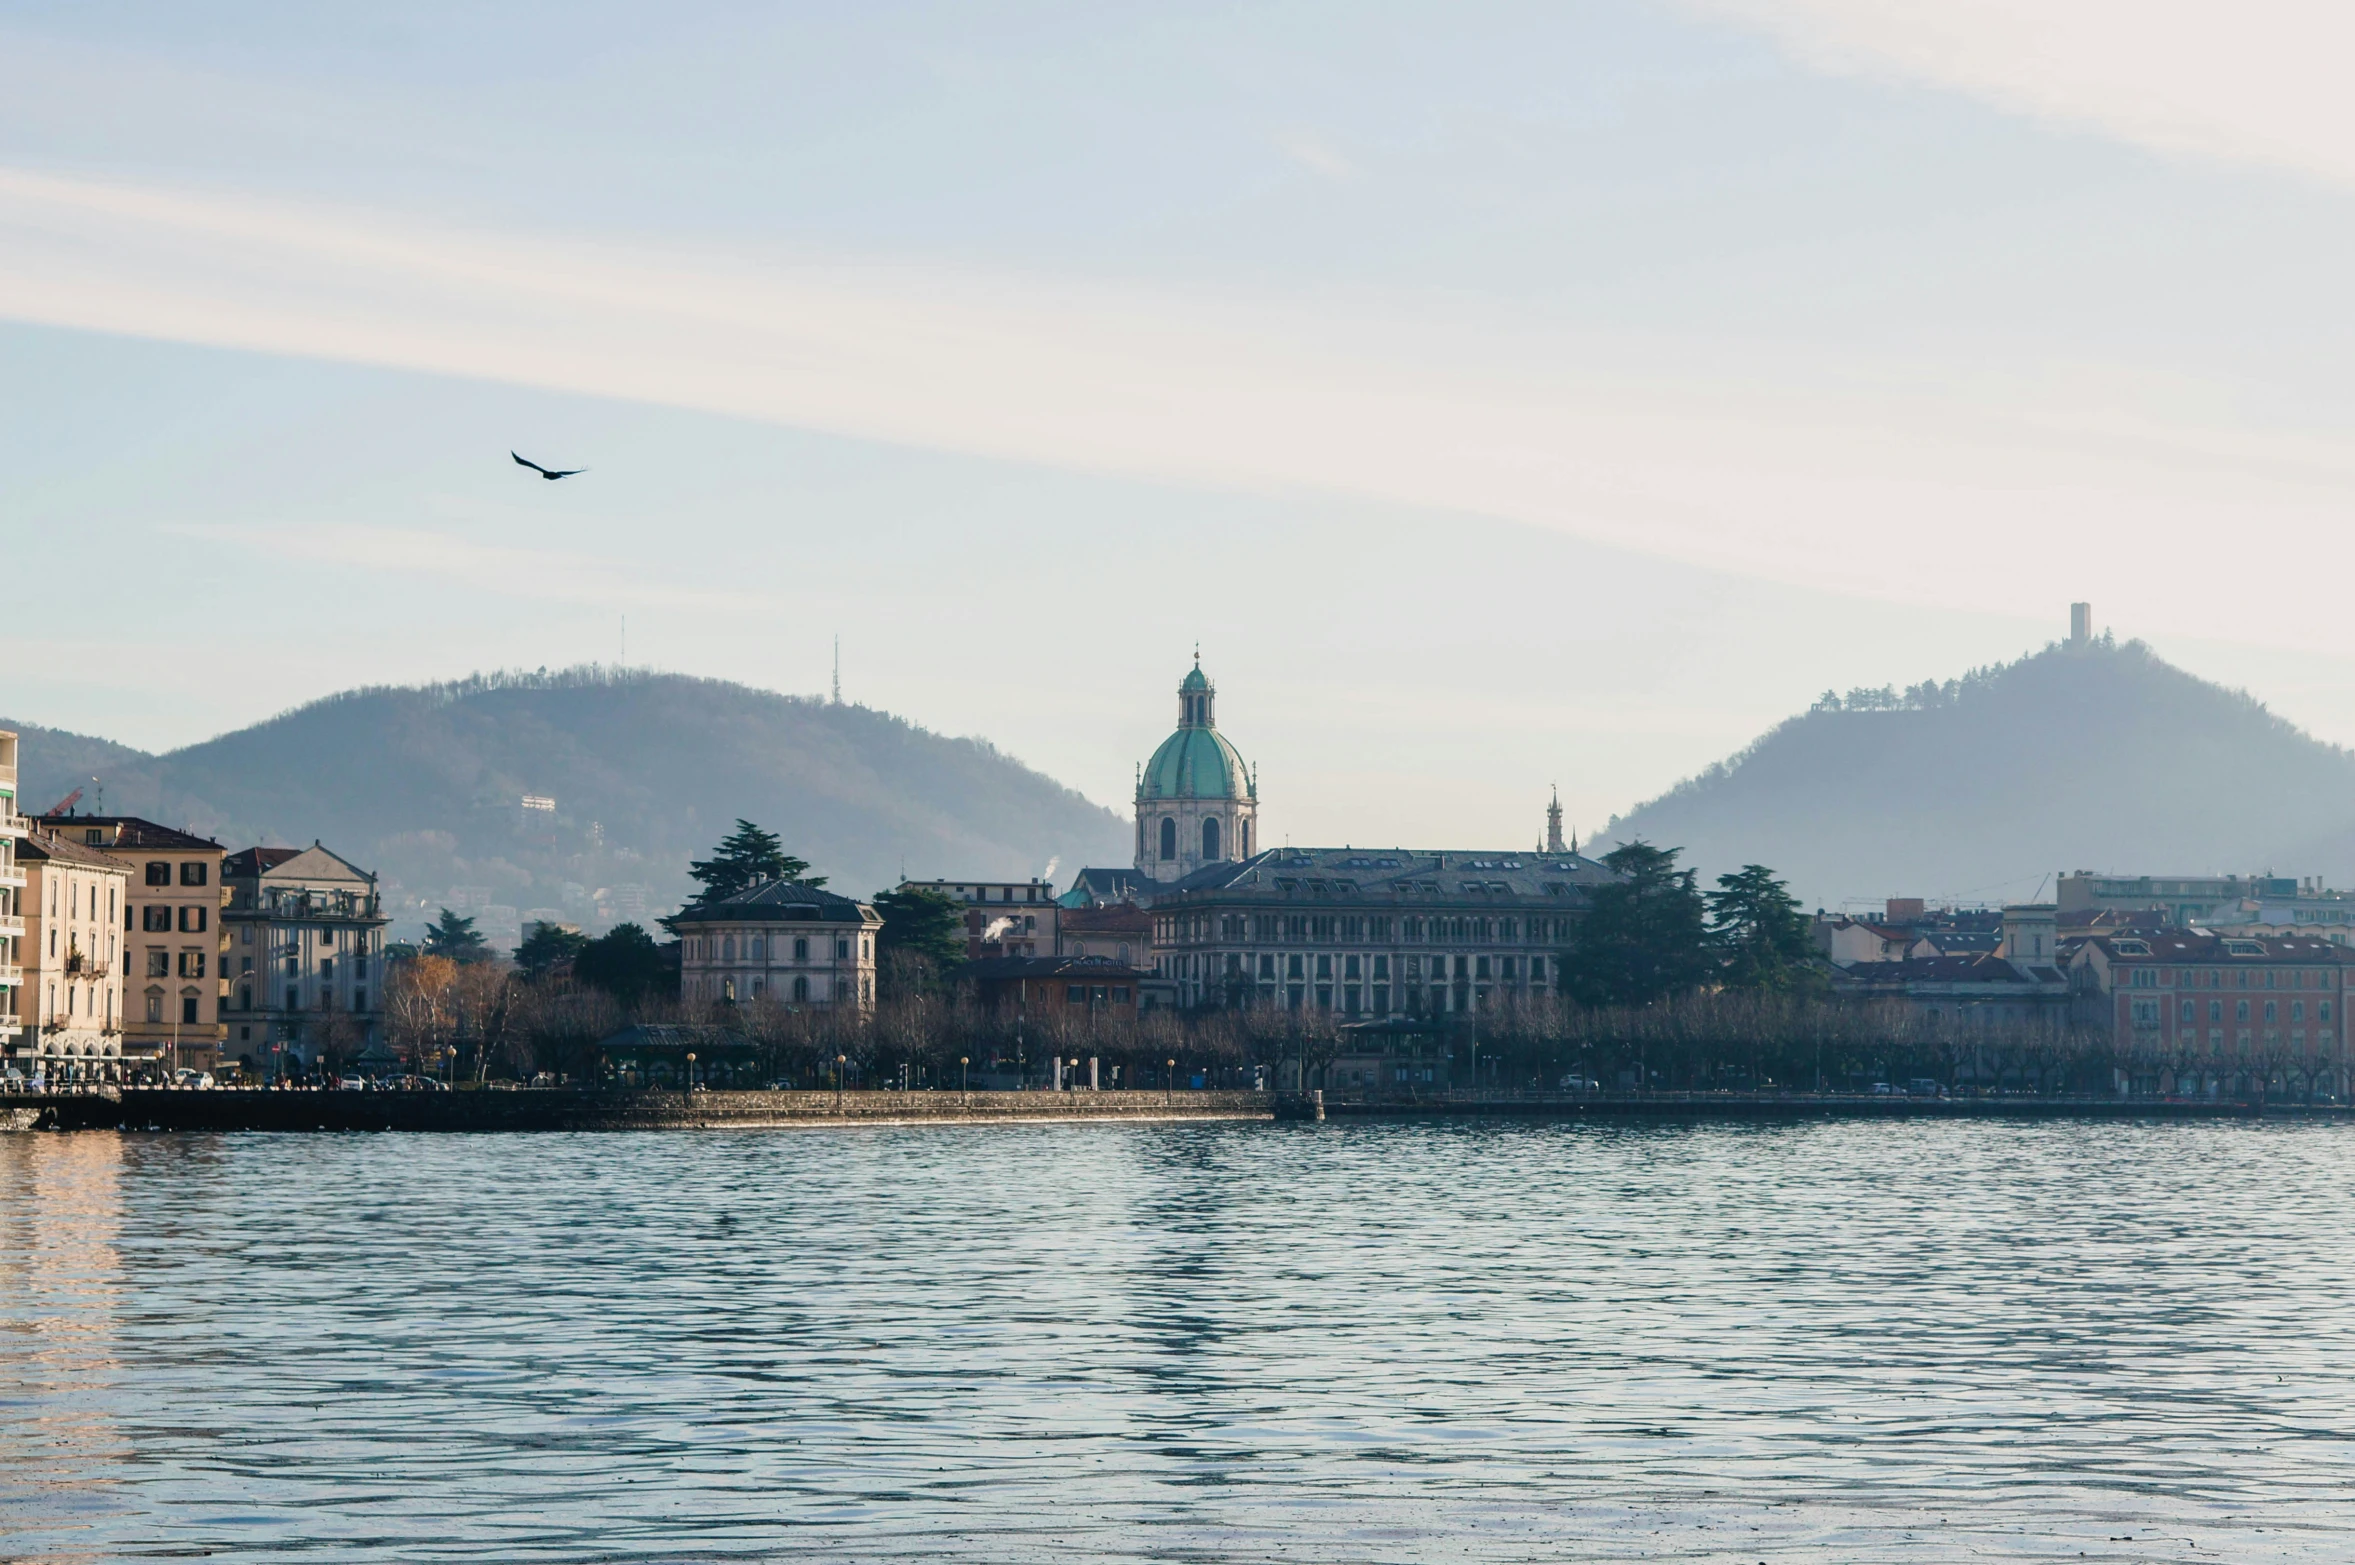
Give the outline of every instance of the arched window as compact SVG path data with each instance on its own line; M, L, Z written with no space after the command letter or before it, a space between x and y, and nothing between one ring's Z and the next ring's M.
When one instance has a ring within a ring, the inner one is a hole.
M1251 821L1245 817L1238 823L1238 849L1240 858L1247 859L1252 855L1251 838Z
M726 961L734 961L736 954L736 944L735 937L731 935L724 938L722 942L722 959Z
M763 936L755 935L748 938L748 957L754 961L761 961L765 959L765 942Z
M1202 851L1205 861L1216 861L1221 858L1220 821L1215 815L1204 818L1202 836L1203 844Z
M1174 861L1177 856L1177 826L1173 817L1163 817L1160 829L1160 858L1164 861Z
M794 1001L807 1001L809 997L809 979L805 976L798 976L793 979L792 992Z

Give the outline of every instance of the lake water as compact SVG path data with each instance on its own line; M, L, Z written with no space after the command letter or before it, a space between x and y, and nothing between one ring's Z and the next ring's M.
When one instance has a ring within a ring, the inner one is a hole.
M2355 1128L1958 1122L1630 1128L1530 1124L1084 1125L554 1136L0 1136L0 1557L566 1561L836 1558L1483 1561L2315 1560L2355 1559Z

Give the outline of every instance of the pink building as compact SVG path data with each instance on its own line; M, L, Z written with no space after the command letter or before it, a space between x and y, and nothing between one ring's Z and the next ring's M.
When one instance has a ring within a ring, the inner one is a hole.
M2355 953L2317 936L2248 937L2156 928L2097 934L2082 941L2070 962L2078 1024L2107 1031L2115 1043L2118 1068L2137 1091L2192 1096L2342 1096L2347 1092L2344 997Z

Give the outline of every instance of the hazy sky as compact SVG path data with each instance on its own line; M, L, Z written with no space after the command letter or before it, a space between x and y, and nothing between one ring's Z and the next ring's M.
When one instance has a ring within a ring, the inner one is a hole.
M816 692L839 631L849 696L997 744L1115 806L1175 713L1172 689L1198 639L1230 734L1260 768L1270 840L1522 842L1552 782L1589 826L1738 746L1824 688L1945 677L2058 635L2071 598L2197 671L2247 686L2329 738L2355 742L2355 621L2346 608L2355 332L2355 103L2338 81L2355 14L2317 4L2075 0L1593 0L1562 4L179 6L0 3L0 510L20 587L0 669L0 711L154 747L189 741L346 685L605 659L643 663ZM589 473L549 486L508 463L508 448Z

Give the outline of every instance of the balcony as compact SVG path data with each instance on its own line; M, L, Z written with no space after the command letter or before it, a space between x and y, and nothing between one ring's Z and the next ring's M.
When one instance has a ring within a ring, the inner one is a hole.
M0 987L13 989L22 987L23 980L23 970L20 965L10 964L0 964Z
M21 938L25 933L25 925L23 917L19 914L0 912L0 938L16 937Z

